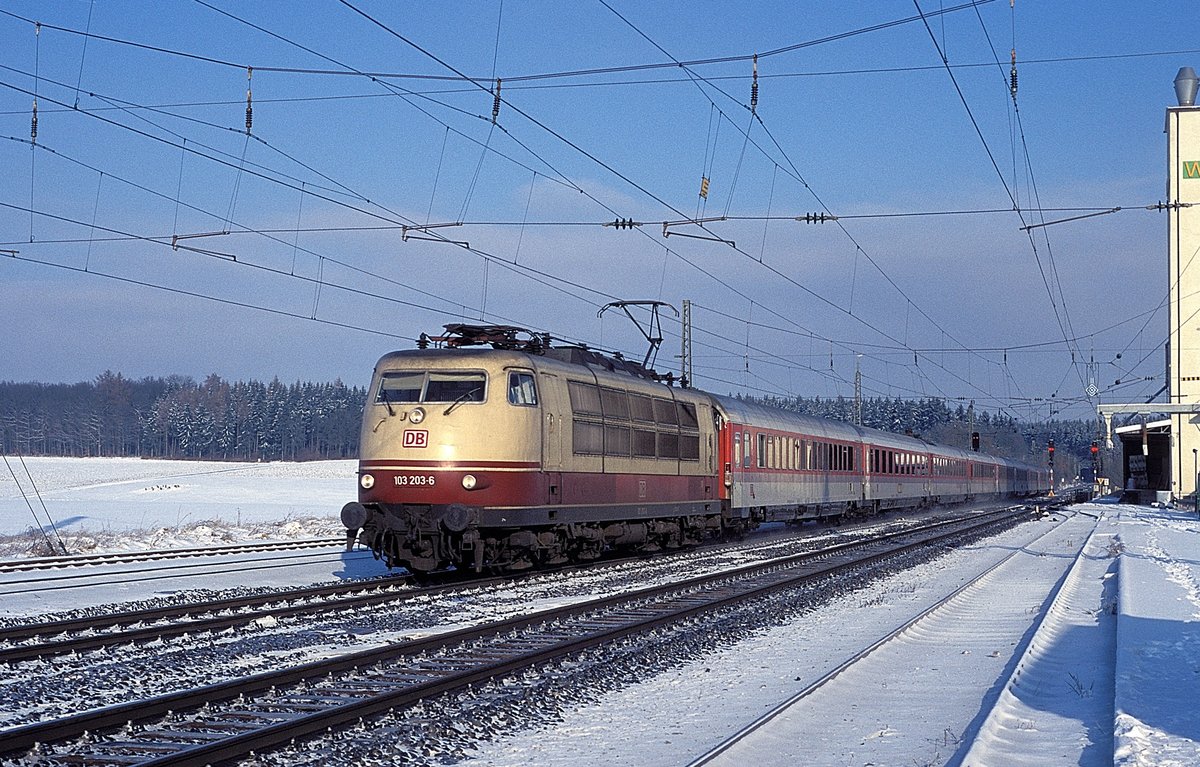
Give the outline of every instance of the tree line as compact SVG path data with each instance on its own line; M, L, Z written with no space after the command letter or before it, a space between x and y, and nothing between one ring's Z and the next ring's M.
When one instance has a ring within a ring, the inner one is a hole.
M186 376L152 377L134 380L108 370L89 383L57 384L0 382L0 452L10 455L67 456L129 456L244 461L355 458L366 390L341 383L239 381L231 383L214 374L199 382ZM1060 469L1067 470L1090 461L1090 444L1096 437L1096 423L1078 420L1025 423L1003 414L952 406L942 399L867 398L862 401L862 425L893 432L914 434L940 444L969 447L971 430L980 432L982 451L1035 464L1045 463L1047 440L1055 438ZM854 422L854 402L846 399L750 397L751 401L824 418Z
M244 461L356 458L361 414L366 390L341 383L281 382L278 378L266 383L257 380L229 382L214 374L199 383L186 376L133 380L107 370L93 381L74 384L51 384L0 382L0 452L11 455L68 456L127 456Z

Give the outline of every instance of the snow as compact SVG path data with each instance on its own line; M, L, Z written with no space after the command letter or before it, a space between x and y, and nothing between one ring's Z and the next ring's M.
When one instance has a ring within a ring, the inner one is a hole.
M356 460L291 463L240 463L119 458L10 458L0 477L0 560L56 555L60 537L70 553L79 554L226 546L234 543L345 538L339 515L342 504L356 497ZM280 552L222 556L219 564L178 561L153 564L95 566L54 573L31 585L29 573L0 573L0 618L18 619L119 602L137 602L193 589L280 588L387 574L387 570L366 551L345 552L343 544L331 544L318 552ZM97 584L81 589L76 583L87 578ZM55 524L46 525L45 511Z
M714 655L608 694L594 704L575 708L554 725L509 735L477 748L468 763L493 767L523 764L635 763L641 765L709 764L914 765L1074 764L1189 765L1200 763L1200 719L1193 711L1200 681L1200 522L1187 513L1109 504L1074 506L1062 523L1032 522L891 577L744 639ZM987 596L958 612L949 611L939 626L925 625L850 666L829 692L813 692L807 705L793 704L798 694L1010 554L1014 562L993 572ZM760 721L751 736L708 758L720 745ZM993 629L1008 620L1008 636Z
M133 538L146 538L145 531L165 528L175 531L191 529L190 537L147 542L151 547L182 546L228 539L227 527L269 522L274 528L308 518L336 519L343 504L356 498L355 478L356 460L293 463L230 463L203 461L146 460L134 458L26 458L22 461L9 457L10 468L0 472L0 536L40 534L43 529L54 535L44 516L42 502L49 511L55 528L64 535L109 536L131 535L123 540L109 540L103 548L119 549L122 544L135 545ZM283 537L305 537L313 531L292 525L294 529L280 531ZM207 522L219 522L217 534Z
M1200 673L1200 545L1197 541L1200 522L1181 523L1176 515L1165 511L1129 509L1117 517L1125 552L1121 559L1115 672L1116 700L1116 765L1194 765L1200 762L1200 715L1196 711Z
M1097 503L1078 505L1052 519L1032 521L912 567L778 615L777 622L714 645L703 657L680 660L631 684L617 684L581 700L567 701L551 722L513 717L493 738L467 745L466 762L479 765L614 763L669 766L702 760L730 738L729 749L712 757L711 764L1045 764L1190 765L1200 763L1200 589L1200 521L1189 511ZM68 545L113 551L340 535L337 510L354 495L354 461L282 464L31 458L24 461ZM0 577L0 616L11 620L94 605L174 595L186 599L188 589L298 585L385 572L368 554L332 548L318 561L236 559L206 580L185 578L175 569L112 588L7 591ZM12 476L0 478L0 559L27 558L41 534ZM827 686L802 695L812 684L846 666ZM446 630L446 626L412 627L416 634ZM30 493L19 463L14 467Z

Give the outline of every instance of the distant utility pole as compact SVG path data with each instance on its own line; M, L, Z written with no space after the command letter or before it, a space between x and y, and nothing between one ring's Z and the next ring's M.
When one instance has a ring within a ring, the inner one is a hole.
M967 411L969 425L968 432L968 436L974 435L975 431L974 402L974 400L970 400ZM973 449L977 449L977 447Z
M862 398L861 373L860 366L861 354L856 355L856 365L854 385L854 424L861 427L863 422L862 415Z
M681 384L684 389L691 386L693 381L692 360L692 334L691 311L691 301L685 298L682 303L681 361Z

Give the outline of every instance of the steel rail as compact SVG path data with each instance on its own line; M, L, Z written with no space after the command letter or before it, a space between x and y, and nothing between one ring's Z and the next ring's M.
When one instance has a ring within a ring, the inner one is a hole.
M317 538L288 541L264 542L253 542L206 547L193 547L174 549L46 557L17 560L0 561L0 574L115 564L132 564L202 556L211 556L268 551L282 551L325 546L344 543L345 538Z

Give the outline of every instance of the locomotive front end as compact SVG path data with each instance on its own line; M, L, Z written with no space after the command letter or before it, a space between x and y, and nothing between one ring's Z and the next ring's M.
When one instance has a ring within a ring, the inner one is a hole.
M482 569L485 549L478 530L485 510L544 503L546 488L540 468L540 418L535 373L526 354L477 350L434 349L397 352L384 356L376 366L363 415L358 476L358 500L345 505L341 518L348 531L392 567L402 566L414 571L428 571L454 564Z

